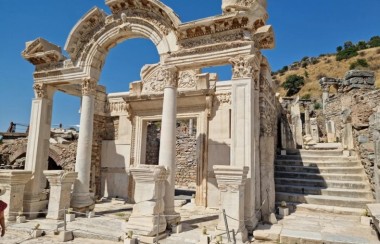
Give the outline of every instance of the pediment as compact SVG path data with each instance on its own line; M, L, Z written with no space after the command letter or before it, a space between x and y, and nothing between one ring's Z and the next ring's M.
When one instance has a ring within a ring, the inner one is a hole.
M54 44L53 44L42 38L37 38L36 40L32 41L26 43L26 47L22 54L23 57L30 62L35 65L50 63L62 61L64 58L60 47Z

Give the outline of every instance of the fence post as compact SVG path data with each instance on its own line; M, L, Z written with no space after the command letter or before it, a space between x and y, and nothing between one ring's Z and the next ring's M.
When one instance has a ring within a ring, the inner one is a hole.
M226 213L224 208L222 211L223 213L224 219L226 230L227 237L229 242L231 242L231 239L229 230L228 225Z
M67 229L66 228L67 223L66 218L66 208L64 208L64 231L66 232Z
M156 244L160 243L159 242L159 233L160 219L160 213L158 213L157 218L158 218L157 221L157 225L156 240Z

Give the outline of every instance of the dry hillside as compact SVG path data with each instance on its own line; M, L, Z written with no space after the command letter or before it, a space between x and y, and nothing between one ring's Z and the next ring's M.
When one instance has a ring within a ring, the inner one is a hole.
M315 100L319 100L321 97L321 89L319 83L319 79L324 76L336 78L343 78L345 74L349 69L350 65L359 59L364 59L369 63L369 67L364 69L375 71L376 75L376 87L380 88L380 46L375 48L367 49L359 51L359 55L355 57L345 60L340 61L336 61L336 56L334 55L324 56L317 58L318 60L316 64L310 64L305 68L298 68L294 70L289 70L281 74L279 73L274 75L273 77L276 82L278 86L278 91L281 96L286 96L286 91L281 86L282 83L285 82L287 76L295 74L305 77L305 84L299 93L300 97L310 94L311 99Z

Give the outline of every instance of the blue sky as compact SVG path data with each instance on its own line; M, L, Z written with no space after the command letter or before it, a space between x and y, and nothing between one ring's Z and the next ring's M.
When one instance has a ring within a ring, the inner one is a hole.
M110 13L103 0L73 0L55 1L49 0L27 1L18 2L17 7L12 1L0 0L0 32L0 131L5 131L11 121L29 124L31 101L34 96L32 88L33 82L32 75L34 67L23 59L20 54L25 46L25 42L40 37L63 47L71 29L84 14L95 5ZM276 49L264 52L271 64L274 71L306 56L317 56L322 53L329 53L334 52L336 47L348 40L355 42L362 40L366 40L375 35L380 35L380 16L378 12L380 5L379 0L268 0L269 24L273 25L276 36ZM158 56L155 47L150 41L142 39L134 39L122 43L110 51L101 77L100 84L106 85L108 92L126 91L129 87L129 82L139 80L140 69L144 64L158 62ZM221 0L161 0L172 8L180 17L181 21L185 22L221 13ZM79 99L62 93L56 93L54 98L53 119L53 124L63 123L65 125L79 124ZM229 68L206 69L206 71L217 71L222 80L228 79L231 73Z

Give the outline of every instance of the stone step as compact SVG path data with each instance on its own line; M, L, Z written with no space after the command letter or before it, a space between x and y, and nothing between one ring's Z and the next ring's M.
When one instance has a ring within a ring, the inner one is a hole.
M369 184L365 182L355 181L348 181L326 180L321 179L289 178L282 178L276 177L275 180L276 185L283 185L304 186L318 187L331 188L352 189L369 189Z
M283 192L292 193L303 194L316 195L337 196L343 197L362 198L366 198L371 199L372 197L372 192L369 190L364 190L346 189L334 188L312 187L301 186L285 185L276 185L276 192Z
M291 155L278 155L276 156L276 160L301 160L307 162L313 161L318 162L329 162L333 161L333 162L337 161L342 162L352 161L356 161L358 160L354 157L333 156L327 156L323 154L319 154L321 155L311 156Z
M300 210L300 212L309 213L317 213L322 214L320 213L333 214L340 214L345 216L349 215L354 216L358 216L360 217L365 215L366 211L365 209L361 208L340 207L335 206L331 206L312 204L308 204L302 203L302 204L290 202L287 202L288 205L295 205L297 210L297 214Z
M334 196L312 195L308 195L292 193L280 192L276 192L276 201L296 202L301 203L307 203L321 205L336 206L340 207L361 208L365 208L366 204L373 202L373 200L364 198L358 198L340 197Z
M286 178L307 179L313 179L330 180L351 181L364 181L367 179L365 175L361 174L334 174L330 173L316 174L312 173L294 172L275 172L275 177L282 178Z
M296 166L317 167L357 167L362 166L360 162L356 160L341 160L331 161L311 160L291 159L276 159L275 164L275 165L288 166Z
M353 167L343 167L343 165L340 167L325 167L305 166L301 166L281 165L275 165L275 171L278 172L295 172L316 173L331 173L352 174L364 174L364 170L363 167L359 166Z
M324 150L323 149L319 150L312 150L294 149L287 149L286 151L287 155L298 155L302 157L317 156L319 156L318 157L322 155L325 156L343 156L343 151L342 149Z

